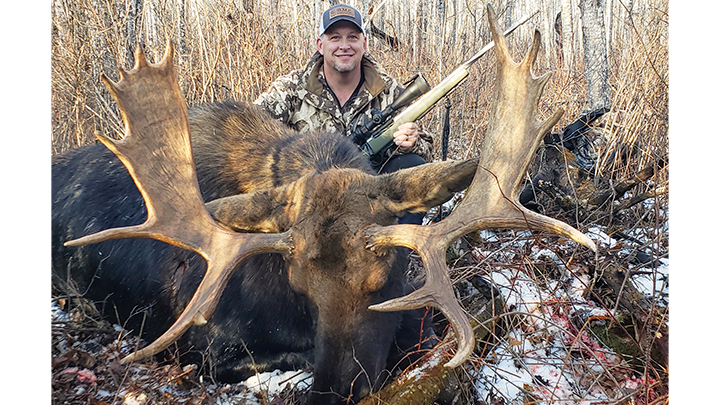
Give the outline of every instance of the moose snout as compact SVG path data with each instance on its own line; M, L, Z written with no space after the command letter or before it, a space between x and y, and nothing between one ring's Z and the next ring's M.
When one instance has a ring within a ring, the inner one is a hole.
M314 383L309 396L307 404L317 405L357 403L374 389L378 390L382 384L377 384L378 377L384 367L384 360L377 354L371 359L364 355L362 361L355 356L357 354L341 355L341 361L327 357L316 362L314 377Z
M381 313L367 310L366 306L363 310L340 317L325 314L321 311L315 343L314 382L309 398L308 404L338 404L355 403L372 392L380 389L384 384L387 377L385 370L392 343L396 332L395 327L387 326L400 324L401 313Z

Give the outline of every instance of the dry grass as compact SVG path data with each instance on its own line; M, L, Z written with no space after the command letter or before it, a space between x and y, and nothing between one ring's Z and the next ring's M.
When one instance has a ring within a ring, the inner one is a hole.
M181 88L189 104L229 99L253 100L278 76L303 66L313 51L316 15L311 12L316 5L299 4L268 11L258 3L254 14L247 13L241 1L187 2L184 8L168 0L146 1L139 16L121 2L102 2L55 0L52 11L52 146L55 153L94 141L94 132L117 133L121 127L111 99L99 80L100 73L116 78L117 66L130 67L135 39L144 44L151 58L160 56L167 40L173 40L177 47L176 65ZM606 132L607 146L602 152L600 170L613 176L627 174L656 159L665 157L667 149L667 90L668 86L666 4L660 1L657 8L649 9L615 36L610 53L613 106ZM411 14L409 27L393 24L386 18L385 28L401 40L400 50L394 51L377 39L371 40L371 50L393 75L403 80L420 70L434 84L482 46L488 36L484 13L478 8L472 16L462 10L468 21L476 21L477 27L459 32L461 45L428 32L422 55L416 56L410 46L415 27ZM478 62L470 78L452 96L450 157L459 158L471 155L485 128L492 87L494 57L491 53ZM555 73L546 90L541 111L548 114L559 107L567 111L559 125L566 125L581 113L585 105L585 84L580 65L558 70L554 49L544 49L536 68L539 74L552 69ZM511 37L511 47L519 56L529 46L532 22ZM444 108L435 108L424 118L423 125L433 133L440 134ZM626 152L634 150L636 154L629 160ZM501 18L504 7L498 7Z

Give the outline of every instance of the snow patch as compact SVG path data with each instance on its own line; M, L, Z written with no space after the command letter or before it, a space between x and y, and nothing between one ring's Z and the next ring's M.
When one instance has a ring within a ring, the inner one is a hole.
M603 231L602 228L596 226L588 229L587 236L591 239L599 244L599 245L608 247L609 248L613 248L617 244L616 240L612 238Z
M588 276L581 269L565 264L556 251L533 247L528 257L532 261L544 260L553 262L560 271L559 279L539 278L524 266L500 267L489 273L490 280L501 292L506 301L506 308L517 316L512 321L513 327L506 338L485 359L484 366L473 371L478 399L490 403L502 398L505 404L541 403L584 404L616 400L615 396L630 393L645 382L633 376L632 371L624 366L621 358L601 343L584 327L579 330L575 325L604 322L614 316L608 309L599 307L583 297L590 283ZM668 293L669 259L659 259L660 265L655 268L633 269L634 275L631 279L641 292L650 296ZM610 248L619 243L612 238L600 226L588 229L588 236L602 246Z
M278 370L274 370L276 371L260 373L247 379L241 384L247 388L239 394L231 395L221 395L215 403L217 405L263 405L286 389L290 389L305 390L311 387L313 379L312 374L308 372L298 371L289 371L285 372Z
M634 285L639 291L647 296L667 296L669 292L669 260L664 258L659 259L660 265L656 268L642 268L634 270L635 274L632 278L632 281Z

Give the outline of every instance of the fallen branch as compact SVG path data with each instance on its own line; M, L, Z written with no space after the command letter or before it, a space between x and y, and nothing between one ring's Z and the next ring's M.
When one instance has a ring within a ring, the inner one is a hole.
M617 352L631 357L631 361L637 365L646 365L651 362L658 366L668 368L668 331L662 311L651 300L643 299L643 294L638 291L628 279L632 275L630 271L614 266L603 272L595 288L600 287L602 291L598 291L598 295L614 301L616 315L614 321L609 324L591 327L594 333L607 345Z
M660 187L656 189L642 194L641 194L630 199L624 202L618 206L614 213L616 213L629 208L647 199L656 197L667 193L667 187Z
M595 206L599 206L622 197L625 193L637 185L650 179L655 173L654 165L650 165L643 169L632 177L632 178L622 181L615 186L601 192L599 192L589 198L588 203ZM665 163L662 159L658 163L659 168L664 168Z
M419 366L408 371L377 393L371 395L362 400L358 405L383 405L387 404L400 405L419 405L432 404L440 395L454 375L454 370L443 366L450 360L451 355L445 351L436 349L422 359Z

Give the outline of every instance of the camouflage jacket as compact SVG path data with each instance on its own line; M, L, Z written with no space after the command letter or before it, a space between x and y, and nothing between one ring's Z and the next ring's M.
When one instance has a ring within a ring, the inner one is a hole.
M356 96L350 105L345 106L343 114L334 94L326 83L322 69L323 57L317 52L310 60L305 68L278 78L254 103L260 105L275 118L294 129L302 133L316 130L349 134L354 122L363 122L361 117L362 113L369 117L373 108L383 109L392 103L404 88L381 67L374 58L366 53L362 61L364 81ZM420 129L418 141L410 152L418 154L427 161L431 161L433 149L432 136Z

